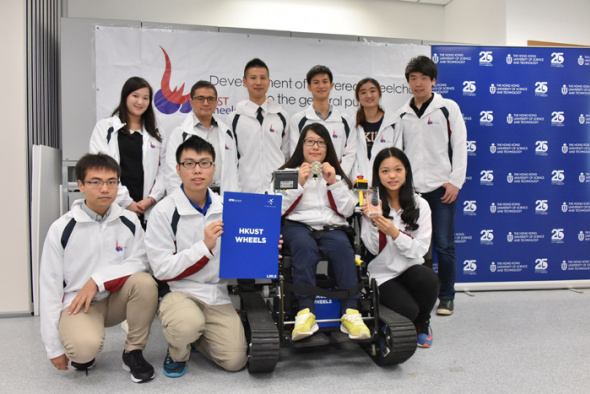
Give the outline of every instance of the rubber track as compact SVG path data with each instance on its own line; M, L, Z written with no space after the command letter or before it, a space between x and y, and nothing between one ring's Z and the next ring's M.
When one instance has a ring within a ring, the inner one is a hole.
M264 300L260 294L254 292L252 293L242 293L241 297L246 314L250 330L249 337L249 358L248 369L250 373L261 373L273 371L279 359L280 349L280 344L279 333L270 311Z
M379 305L379 316L381 324L385 324L389 327L391 342L390 352L384 356L380 354L373 356L374 361L379 365L386 365L399 364L405 362L415 353L417 346L417 336L414 324L408 319L382 305ZM379 342L376 343L377 349L379 349Z

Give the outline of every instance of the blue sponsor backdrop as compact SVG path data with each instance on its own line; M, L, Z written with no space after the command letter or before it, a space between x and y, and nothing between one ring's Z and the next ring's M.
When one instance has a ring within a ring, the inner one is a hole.
M467 180L459 195L456 220L457 283L480 282L544 281L590 279L590 48L528 48L432 46L432 58L438 65L438 80L433 90L459 103L465 119L468 133L468 161Z

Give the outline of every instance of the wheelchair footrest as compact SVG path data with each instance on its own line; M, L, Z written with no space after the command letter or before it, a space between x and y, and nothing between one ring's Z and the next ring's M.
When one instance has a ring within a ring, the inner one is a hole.
M297 348L304 348L317 347L330 346L330 339L327 335L322 332L317 332L311 336L297 341L292 341L289 337L289 341L288 343L290 347Z

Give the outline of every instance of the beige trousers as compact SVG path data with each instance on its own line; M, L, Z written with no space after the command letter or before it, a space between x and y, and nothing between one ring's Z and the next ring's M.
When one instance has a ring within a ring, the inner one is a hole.
M247 345L241 320L231 304L217 305L209 305L183 292L171 292L162 299L158 312L158 316L162 322L164 334L169 343L169 349L171 357L174 361L181 362L187 361L190 356L191 344L219 366L229 371L237 371L243 368L247 361Z
M156 283L150 275L144 272L139 272L130 276L122 287L117 291L111 294L105 299L91 303L88 312L84 313L82 309L77 315L69 315L66 309L62 312L59 327L59 332L66 354L69 359L78 363L85 363L91 361L102 350L105 334L104 328L116 325L127 319L129 329L124 349L129 351L139 349L143 350L147 341L154 316L157 308L158 296L158 291Z

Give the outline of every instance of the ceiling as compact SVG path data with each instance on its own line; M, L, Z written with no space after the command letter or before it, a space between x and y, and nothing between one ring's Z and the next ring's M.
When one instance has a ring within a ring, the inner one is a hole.
M417 3L432 4L441 5L445 5L449 4L452 0L398 0L400 1L413 2Z

